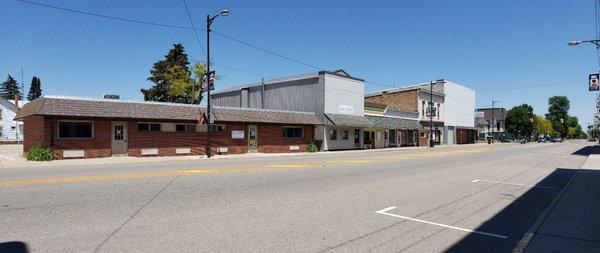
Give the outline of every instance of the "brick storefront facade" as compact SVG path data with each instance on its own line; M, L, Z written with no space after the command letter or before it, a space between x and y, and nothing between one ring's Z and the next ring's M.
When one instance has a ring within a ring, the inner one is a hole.
M35 116L24 118L25 128L24 151L26 152L35 147L40 146L52 147L53 152L56 159L63 159L63 150L84 150L84 158L91 158L108 157L112 155L111 144L112 138L111 134L113 122L127 123L127 156L142 156L142 149L149 148L155 148L159 150L157 156L175 156L177 148L190 148L190 153L185 155L206 155L206 132L139 132L137 126L140 120L98 119L90 120L93 124L93 137L88 139L62 139L57 137L58 121L75 121L86 120L79 118L63 118ZM258 151L268 153L297 152L305 152L308 144L313 139L314 131L314 125L303 125L303 138L283 138L283 124L252 124L258 126ZM217 153L218 148L223 147L227 148L227 154L240 154L248 152L248 138L247 134L241 139L231 139L231 131L246 131L248 124L244 123L226 123L226 132L211 132L211 150L213 155ZM176 123L195 124L195 122L183 121L171 121L167 123ZM299 149L290 149L290 146L297 146Z
M384 92L380 94L376 95L370 96L365 97L365 102L369 102L388 105L390 107L404 110L412 112L418 112L418 89L399 92Z

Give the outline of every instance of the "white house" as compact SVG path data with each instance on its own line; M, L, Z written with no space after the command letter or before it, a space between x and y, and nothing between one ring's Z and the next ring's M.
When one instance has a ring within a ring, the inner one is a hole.
M13 100L7 100L3 98L0 98L0 142L6 142L23 141L23 123L20 121L15 121L14 118L19 109L19 107L15 104Z

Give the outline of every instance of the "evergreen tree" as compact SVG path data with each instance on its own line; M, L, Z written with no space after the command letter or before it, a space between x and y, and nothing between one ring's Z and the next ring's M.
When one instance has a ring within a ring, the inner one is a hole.
M147 79L155 84L149 89L141 89L146 101L173 102L177 103L198 104L202 98L202 94L201 81L204 74L204 65L196 64L190 69L187 53L186 55L184 48L181 44L174 44L172 49L165 55L165 59L154 63L153 68L150 72L151 76ZM194 78L191 77L194 73Z
M31 101L38 98L42 95L41 82L39 78L34 76L32 79L30 86L30 87L27 98L30 102Z
M0 97L7 99L14 99L16 94L20 100L21 99L23 98L16 80L10 75L8 75L7 80L0 85Z

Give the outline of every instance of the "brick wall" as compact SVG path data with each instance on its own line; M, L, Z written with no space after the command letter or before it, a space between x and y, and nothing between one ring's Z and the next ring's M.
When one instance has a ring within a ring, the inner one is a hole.
M270 153L304 152L306 152L307 145L314 137L314 126L303 126L303 138L283 138L283 125L259 125L258 146L259 152ZM290 150L290 146L299 146L299 150L294 151Z
M31 116L24 119L24 152L40 145L52 146L55 158L62 159L64 150L77 149L83 149L86 158L108 157L112 155L111 146L111 141L112 122L127 122L128 156L141 156L142 148L158 148L158 156L169 156L176 155L176 148L190 148L190 155L202 155L206 153L206 132L141 132L137 130L138 121L133 120L125 121L121 120L103 119L93 120L93 139L61 139L57 137L58 121L81 120L65 118L56 119ZM283 138L283 125L258 125L258 140L259 152L273 153L290 152L305 152L307 145L313 138L314 126L304 126L304 138ZM248 152L247 140L248 136L246 124L238 123L232 123L226 125L226 131L221 133L211 133L211 151L213 155L217 153L218 147L226 147L229 154L239 154ZM245 132L244 139L231 139L232 130L241 130ZM300 146L298 151L293 151L288 148L292 145ZM195 124L196 122L171 121L171 123L182 123ZM164 120L159 122L166 123Z
M418 112L418 90L413 90L404 91L389 93L385 93L378 95L369 97L365 97L365 102L370 102L388 105L388 106L413 112Z

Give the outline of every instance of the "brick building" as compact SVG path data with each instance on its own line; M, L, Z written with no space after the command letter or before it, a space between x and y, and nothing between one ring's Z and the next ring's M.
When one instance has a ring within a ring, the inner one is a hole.
M44 96L25 105L15 118L24 122L24 153L37 146L51 147L56 159L83 157L87 158L106 157L117 155L140 156L198 155L207 154L205 149L207 132L206 124L198 125L198 120L204 110L201 106L169 103L124 101L118 100ZM215 107L212 111L214 122L211 126L211 153L216 154L236 154L250 152L306 152L307 145L314 137L314 127L322 122L314 113L290 111L240 108Z

